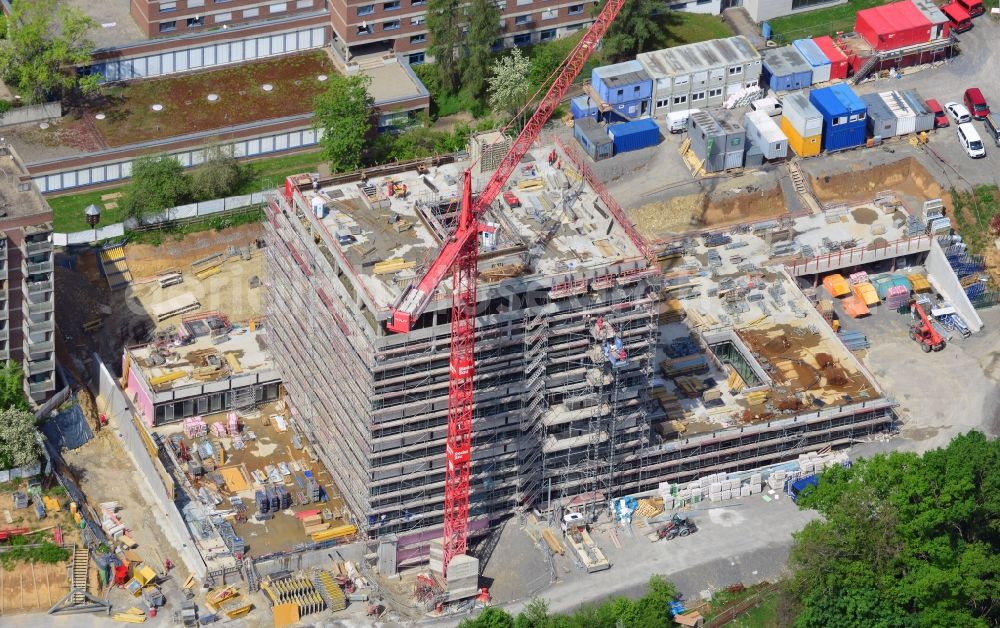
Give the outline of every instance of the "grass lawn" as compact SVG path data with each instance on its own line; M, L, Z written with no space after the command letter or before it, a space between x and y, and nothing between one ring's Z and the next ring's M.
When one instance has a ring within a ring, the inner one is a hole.
M665 48L715 39L729 37L734 34L728 26L724 24L719 16L688 13L682 12L670 12L659 17L662 27L659 39L651 49L655 50Z
M957 229L971 253L980 255L993 245L994 238L991 233L990 225L994 216L1000 212L1000 190L995 186L980 185L976 187L972 193L952 190L953 216L957 224Z
M763 583L758 585L737 591L722 590L715 593L707 609L702 609L701 612L710 623L721 616L758 595L762 594L759 605L750 608L741 614L736 616L727 626L742 628L776 628L779 624L777 620L778 591L772 589L770 585Z
M778 595L772 595L759 606L751 609L744 614L734 619L735 620L727 625L732 628L776 628L780 625L777 617L778 611Z
M848 4L844 4L769 20L773 30L772 39L781 44L789 43L796 39L831 35L839 31L853 31L855 22L855 15L858 11L890 2L892 0L849 0Z
M124 211L120 208L107 209L100 197L124 191L124 186L113 188L82 192L77 194L52 197L46 199L53 211L53 227L55 232L75 232L89 229L84 216L84 209L91 204L97 205L101 211L101 221L99 226L105 226L119 222L124 219Z
M317 76L334 74L335 70L329 58L323 52L312 52L292 56L160 79L134 82L111 90L104 103L87 112L86 117L102 112L106 117L101 120L93 119L94 126L109 146L115 146L310 112L314 95L323 90L323 83L317 80ZM210 102L207 98L211 93L219 96L218 102ZM153 105L162 105L162 111L153 111ZM264 91L263 85L271 85L271 91Z
M119 208L107 209L100 197L119 192L124 192L128 184L121 186L46 198L54 213L54 231L59 232L72 232L85 230L89 228L84 218L84 208L91 204L95 204L101 208L101 225L110 225L125 219L124 212ZM318 151L313 151L251 162L245 165L250 169L250 174L246 182L238 192L245 194L260 191L268 187L280 187L283 180L289 175L316 171L322 162Z

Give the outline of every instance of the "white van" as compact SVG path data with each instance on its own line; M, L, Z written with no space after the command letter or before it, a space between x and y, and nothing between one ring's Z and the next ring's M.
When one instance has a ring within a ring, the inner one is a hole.
M973 158L978 158L985 157L986 153L984 145L978 133L971 122L959 124L957 128L957 132L959 139L969 156Z
M667 128L670 133L683 133L686 129L689 117L693 114L701 111L698 109L690 109L686 110L683 110L671 112L667 114Z
M766 97L750 102L750 109L754 111L762 111L771 117L776 117L782 115L782 107L780 102L777 98L771 97Z

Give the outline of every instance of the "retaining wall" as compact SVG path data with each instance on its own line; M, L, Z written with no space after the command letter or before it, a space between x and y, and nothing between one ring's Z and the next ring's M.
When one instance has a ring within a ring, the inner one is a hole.
M933 239L925 264L929 279L935 289L945 297L955 308L960 317L965 321L970 331L975 333L981 330L983 326L983 322L975 308L969 300L957 276L949 263L945 254L937 239Z
M135 410L104 363L94 353L93 362L96 366L92 374L93 386L107 408L106 413L120 437L120 441L142 479L140 486L144 491L147 501L159 511L158 521L167 538L184 562L189 572L199 579L204 579L207 572L206 565L196 547L196 543L173 500L173 489L166 486L162 478L166 472L159 461L151 457L133 419Z
M52 102L33 105L22 106L14 108L0 115L0 127L9 126L60 118L62 115L62 107L60 102Z

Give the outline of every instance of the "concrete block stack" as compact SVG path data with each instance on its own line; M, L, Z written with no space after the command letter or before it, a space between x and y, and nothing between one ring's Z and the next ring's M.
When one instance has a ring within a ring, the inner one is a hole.
M783 470L778 470L768 475L767 484L771 490L783 490L785 483L788 479L788 472Z

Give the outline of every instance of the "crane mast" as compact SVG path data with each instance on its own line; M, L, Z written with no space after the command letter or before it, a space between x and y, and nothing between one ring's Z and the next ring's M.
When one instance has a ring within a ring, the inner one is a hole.
M624 4L626 0L607 0L605 6L563 64L561 70L479 194L473 198L471 167L464 172L460 211L456 229L418 283L410 285L397 300L387 327L391 332L408 333L423 313L444 277L450 272L452 276L452 300L449 371L449 396L443 534L443 569L446 577L448 565L453 557L467 552L469 491L475 371L475 330L479 220L499 194L586 63Z

